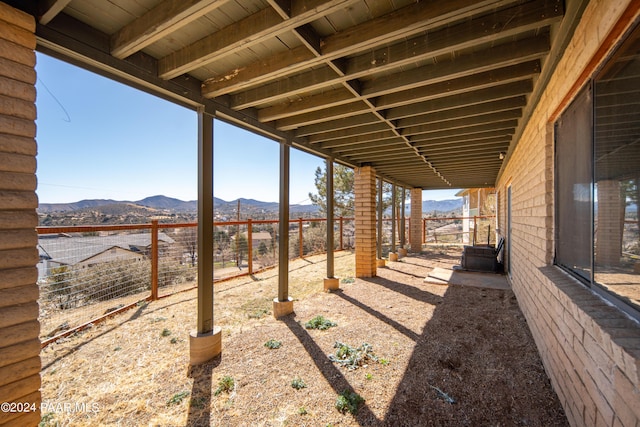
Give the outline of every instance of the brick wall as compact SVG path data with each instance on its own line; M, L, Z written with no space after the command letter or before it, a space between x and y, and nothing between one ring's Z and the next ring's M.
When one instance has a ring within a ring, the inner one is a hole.
M0 330L0 402L28 402L36 408L35 412L22 413L0 412L0 425L37 425L40 419L40 350L38 312L37 264L38 260L36 227L37 217L35 210L37 206L36 187L36 161L35 54L35 23L32 17L16 10L0 2Z
M593 65L594 58L603 58L603 46L612 46L610 32L625 21L627 27L639 13L638 1L624 0L615 2L593 1L587 6L575 33L515 149L510 156L497 185L499 226L502 233L506 233L507 187L512 187L511 280L511 284L534 337L552 384L562 403L570 423L574 426L640 426L640 327L561 270L552 265L554 228L553 125L554 117L575 94L577 83Z
M422 246L422 240L423 236L422 227L422 188L412 188L410 194L411 199L410 228L410 235L411 251L417 253L421 252Z
M377 273L376 256L376 180L375 169L369 166L355 169L355 181L354 185L355 199L355 225L356 233L355 238L356 260L356 277L375 277Z

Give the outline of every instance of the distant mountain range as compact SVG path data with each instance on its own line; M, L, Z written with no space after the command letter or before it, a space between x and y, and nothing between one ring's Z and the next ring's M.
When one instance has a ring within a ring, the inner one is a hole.
M197 208L197 201L185 201L160 195L148 197L137 201L120 201L109 199L92 199L69 203L41 203L37 211L43 214L57 212L68 212L114 205L130 205L174 212L195 212ZM447 212L462 209L462 199L451 199L438 201L428 200L423 202L423 213L436 212ZM266 202L250 199L240 198L241 209L246 208L267 212L277 212L279 204L275 202ZM214 205L216 210L229 211L237 208L238 200L230 201L214 198ZM291 205L291 211L312 213L317 211L317 207L313 205Z
M101 207L101 211L105 206L119 205L120 206L125 205L143 207L174 212L197 212L197 201L185 201L161 195L148 197L137 201L123 201L108 199L91 199L70 203L41 203L38 208L38 212L42 213L63 212L69 212ZM278 202L266 202L241 198L240 201L241 208L250 208L267 212L278 211ZM236 208L239 200L227 201L214 197L214 205L217 210L226 211ZM313 205L291 205L291 210L298 212L316 211L317 207Z

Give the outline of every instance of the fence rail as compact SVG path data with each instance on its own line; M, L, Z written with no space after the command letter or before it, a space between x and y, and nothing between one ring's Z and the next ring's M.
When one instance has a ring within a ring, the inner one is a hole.
M197 223L179 223L167 224L152 220L151 224L54 227L38 227L40 260L39 271L41 335L43 346L78 329L147 301L154 300L196 287L197 269ZM240 276L253 274L276 265L278 258L278 220L248 220L241 221L214 222L214 283ZM289 221L289 258L295 258L326 252L326 218L296 218ZM423 218L423 243L432 241L443 243L454 241L453 235L460 237L464 232L452 230L451 223L461 227L462 221L472 218ZM335 221L334 250L353 249L355 242L355 227L353 218L337 217ZM384 218L382 240L388 254L391 246L391 218ZM400 241L402 221L397 218L396 239L398 244L410 243L409 234L410 218L405 218L405 242ZM474 217L473 224L479 224L479 217ZM475 242L478 227L473 227Z

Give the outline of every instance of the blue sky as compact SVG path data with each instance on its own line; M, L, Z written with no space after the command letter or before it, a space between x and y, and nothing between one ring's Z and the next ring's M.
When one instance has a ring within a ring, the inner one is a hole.
M163 195L183 200L195 200L197 196L197 118L195 112L39 53L36 68L38 74L37 87L38 196L41 203L59 203L90 199L138 200L148 196ZM279 149L276 142L217 120L214 124L214 192L216 197L229 201L241 197L267 201L278 201ZM292 148L291 155L290 203L309 204L308 192L315 192L314 172L317 167L325 165L322 159ZM436 200L452 198L456 190L426 191L422 200Z

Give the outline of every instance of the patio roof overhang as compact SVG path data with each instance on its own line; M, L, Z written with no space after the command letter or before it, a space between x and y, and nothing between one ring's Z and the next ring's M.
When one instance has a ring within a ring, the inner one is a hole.
M378 0L43 0L36 2L7 1L14 6L36 16L39 50L195 109L199 105L220 118L304 150L354 167L371 165L382 178L407 187L428 189L494 186L504 162L542 91L586 1L538 0L452 0L448 1Z

